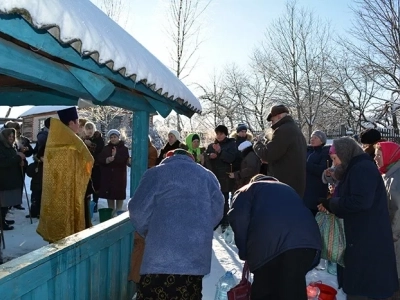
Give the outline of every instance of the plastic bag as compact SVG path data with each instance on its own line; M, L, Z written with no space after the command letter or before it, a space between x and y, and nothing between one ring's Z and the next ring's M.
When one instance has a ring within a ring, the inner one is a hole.
M328 214L319 212L316 216L316 220L319 226L323 244L322 246L321 257L322 258L327 260L338 264L344 267L344 254L346 245L344 229L343 220L338 218L333 214Z
M239 284L234 287L228 291L228 300L250 300L251 292L250 271L247 262L245 262L242 273L242 278Z

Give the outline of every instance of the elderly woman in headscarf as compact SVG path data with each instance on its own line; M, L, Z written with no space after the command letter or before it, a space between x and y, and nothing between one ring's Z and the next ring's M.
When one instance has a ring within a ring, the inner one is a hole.
M205 148L204 147L200 147L200 136L196 133L191 133L193 134L189 134L186 138L186 149L189 153L193 155L196 162L201 164L204 165L204 158L203 153L205 152Z
M364 153L356 141L348 137L333 140L333 145L338 158L334 172L334 176L339 182L336 188L335 196L322 202L323 207L344 220L346 243L344 259L345 268L338 267L338 282L346 294L348 300L375 299L384 299L390 297L399 287L397 276L396 263L391 226L390 226L386 192L383 180L377 168L368 154Z
M21 129L21 125L17 122L9 121L5 123L4 128L11 128L15 129L16 134L15 137L15 142L14 146L17 151L22 153L26 156L24 157L29 157L34 153L34 149L32 147L28 138L22 135ZM25 177L26 170L28 166L28 162L26 158L22 161L24 161L23 166L24 174L23 176ZM24 210L25 208L21 206L21 204L17 205L13 207L20 210Z
M393 142L378 142L375 146L375 161L382 175L388 196L389 204L389 212L393 235L393 240L395 248L398 277L400 273L400 145ZM395 295L393 295L393 299L400 299L400 291L397 291Z
M324 132L317 130L312 133L310 140L310 144L307 148L306 177L306 187L303 199L306 206L310 209L314 216L317 214L318 210L319 199L327 197L328 191L328 186L325 182L321 181L321 177L324 172L331 164L329 153L330 146L325 146L327 139Z
M101 183L98 197L107 199L108 207L117 212L122 210L123 203L126 198L127 174L127 164L129 157L129 151L121 137L121 133L115 129L111 129L107 134L109 142L98 156L98 161L101 168Z
M174 150L180 147L181 142L180 141L180 133L176 130L170 130L168 134L168 141L161 150L158 158L156 163L157 165L161 163L161 161L165 158L168 151Z
M16 131L12 128L6 128L1 131L0 136L0 198L1 214L2 230L11 230L15 227L9 226L15 222L13 221L9 221L5 219L8 211L8 207L12 206L21 205L22 201L23 177L22 165L23 165L26 156L21 152L17 152L15 145Z

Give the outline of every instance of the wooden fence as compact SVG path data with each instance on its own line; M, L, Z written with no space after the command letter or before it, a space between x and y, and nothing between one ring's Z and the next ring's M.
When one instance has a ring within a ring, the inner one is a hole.
M0 266L0 299L45 300L68 300L72 299L87 300L107 300L112 299L125 300L132 299L134 292L134 284L127 281L130 265L130 258L133 245L133 227L129 221L128 212L117 217L76 234L10 261Z

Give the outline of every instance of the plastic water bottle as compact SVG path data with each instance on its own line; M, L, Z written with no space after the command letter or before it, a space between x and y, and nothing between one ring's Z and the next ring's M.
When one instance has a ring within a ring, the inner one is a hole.
M223 235L224 239L224 241L228 244L232 244L234 241L234 234L232 229L231 226L228 226L225 231Z
M228 300L227 292L237 284L232 272L228 271L227 271L219 280L217 284L216 294L214 300Z
M331 274L336 276L337 274L337 264L329 261L328 262L327 272Z

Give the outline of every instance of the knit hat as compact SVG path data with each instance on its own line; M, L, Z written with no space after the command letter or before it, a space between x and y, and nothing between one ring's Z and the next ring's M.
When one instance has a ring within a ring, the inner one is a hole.
M335 146L333 145L331 145L329 151L329 155L337 154L336 153Z
M76 107L72 107L58 111L57 112L58 116L62 123L67 124L71 121L79 120L78 119L78 113Z
M245 130L247 131L248 129L246 125L244 124L238 124L237 129L236 127L236 132L239 133L241 131Z
M363 144L374 144L381 140L381 134L378 130L371 128L369 129L367 129L360 133L360 142Z
M215 129L215 132L218 133L218 132L223 133L227 136L228 136L228 130L226 126L222 125L218 125Z
M107 138L110 138L112 134L113 135L117 135L119 138L121 135L119 131L115 129L110 129L112 130L109 130L107 134Z
M245 141L243 142L238 146L238 150L240 151L244 151L247 148L252 146L252 143L249 141Z
M200 138L198 134L193 134L192 138L192 142L195 140L199 140L200 142Z
M272 107L271 107L269 115L267 117L267 121L271 121L271 118L278 115L282 113L289 113L289 111L287 107L283 105L277 105Z
M311 136L315 136L314 135L319 138L323 145L325 145L327 140L326 134L323 132L319 130L314 130L316 131L312 132Z
M180 133L176 130L170 130L168 134L173 134L177 140L180 140Z
M177 149L168 151L166 154L166 157L169 157L179 155L184 155L188 156L194 161L195 161L194 156L192 154L185 150L180 148Z

